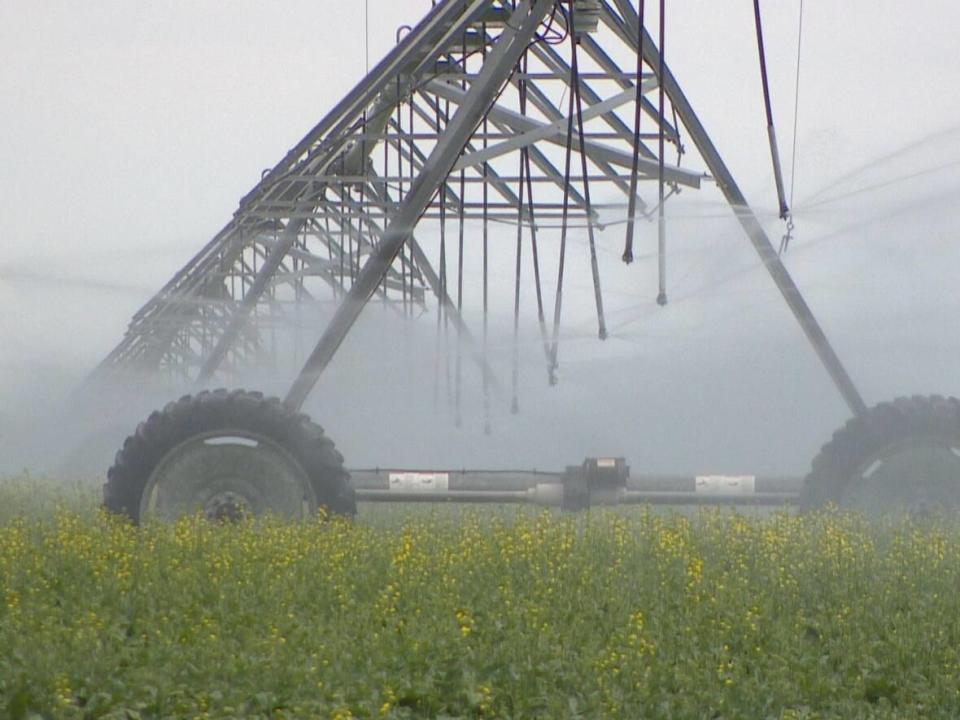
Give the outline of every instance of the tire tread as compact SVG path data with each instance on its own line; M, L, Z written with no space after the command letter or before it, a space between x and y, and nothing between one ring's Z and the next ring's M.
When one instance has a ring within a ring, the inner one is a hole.
M134 524L138 524L141 498L152 470L170 450L196 434L222 429L244 430L264 435L285 448L301 465L310 479L319 504L332 514L353 515L356 511L355 497L348 483L349 475L343 467L343 458L323 429L304 414L289 410L278 398L265 396L256 391L217 389L184 396L149 415L124 442L108 472L103 491L103 505L108 511L127 516Z

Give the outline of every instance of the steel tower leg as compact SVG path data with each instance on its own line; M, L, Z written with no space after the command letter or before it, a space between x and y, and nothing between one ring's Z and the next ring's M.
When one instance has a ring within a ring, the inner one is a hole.
M439 187L451 171L464 146L508 79L514 67L535 36L538 27L554 6L553 0L522 0L517 5L504 31L498 38L479 74L471 85L466 98L428 158L406 197L386 229L378 250L370 256L348 294L344 298L285 399L289 407L299 409L346 336L408 238Z
M860 415L866 412L866 406L860 394L773 246L760 223L669 68L665 63L661 81L679 116L708 167L770 275L853 415ZM621 32L626 32L636 45L638 41L636 12L629 0L617 0L617 5L625 17L627 27L619 28ZM651 67L658 68L660 61L660 51L644 29L643 48L644 59Z

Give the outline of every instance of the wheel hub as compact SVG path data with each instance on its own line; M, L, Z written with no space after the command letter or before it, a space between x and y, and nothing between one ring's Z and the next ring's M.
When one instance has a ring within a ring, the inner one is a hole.
M251 502L243 496L231 491L226 491L217 494L210 498L204 505L204 515L208 520L226 522L237 522L252 515Z

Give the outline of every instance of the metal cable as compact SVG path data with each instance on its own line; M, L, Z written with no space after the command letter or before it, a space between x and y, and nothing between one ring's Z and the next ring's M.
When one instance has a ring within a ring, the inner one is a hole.
M800 0L798 31L795 91L794 119L791 160L791 177L789 201L791 208L794 202L794 195L796 172L796 163L798 128L801 55L804 6L804 1Z

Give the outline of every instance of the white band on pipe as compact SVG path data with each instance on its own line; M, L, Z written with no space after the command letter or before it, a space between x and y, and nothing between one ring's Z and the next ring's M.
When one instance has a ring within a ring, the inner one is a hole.
M747 495L756 493L756 476L705 475L696 477L696 493L722 495Z
M424 492L447 491L449 487L449 473L392 472L389 475L389 487L390 491L407 492Z

